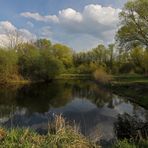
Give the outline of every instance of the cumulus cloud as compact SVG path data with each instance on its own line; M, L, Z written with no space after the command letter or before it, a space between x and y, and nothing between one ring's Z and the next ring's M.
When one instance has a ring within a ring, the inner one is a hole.
M36 38L36 36L26 29L22 28L20 29L14 26L11 22L7 21L1 21L0 24L0 46L8 46L8 45L10 42L10 40L17 40L15 39L18 38L18 42L26 42L32 40ZM16 41L12 41L14 42Z
M51 23L53 22L55 28L55 26L59 28L61 32L64 32L65 36L65 38L67 33L67 37L71 34L76 37L77 34L77 36L86 37L85 39L79 37L79 41L83 40L82 41L83 43L88 40L90 39L92 42L88 45L90 45L94 44L93 38L95 41L95 45L97 43L96 39L97 40L104 43L108 43L112 42L114 37L118 22L119 22L119 18L118 17L120 11L121 13L121 9L114 8L110 6L108 7L104 7L100 5L96 4L89 4L91 5L86 5L83 10L79 12L71 8L64 9L59 11L57 15L51 15L43 16L38 13L34 13L28 12L21 13L21 16L28 17L26 18L31 18L37 21L47 22ZM75 37L74 42L78 41Z
M119 9L115 9L111 7L103 7L100 5L88 5L87 7L86 5L82 13L77 12L74 10L69 8L61 11L59 14L58 18L61 25L65 30L74 33L82 33L89 34L96 37L102 37L103 34L102 33L107 31L115 29L118 22L118 15L121 10ZM64 13L61 13L62 12Z
M16 29L16 27L15 26L10 23L12 22L6 21L1 21L0 24L0 33L5 33L3 32L7 30L12 31Z
M24 12L25 13L21 13L20 15L27 18L31 18L37 21L49 22L53 22L58 23L58 19L56 15L49 15L43 16L38 13Z

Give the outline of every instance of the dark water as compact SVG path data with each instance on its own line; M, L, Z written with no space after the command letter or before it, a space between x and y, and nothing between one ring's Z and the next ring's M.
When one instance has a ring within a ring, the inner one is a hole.
M41 133L46 133L48 124L55 114L62 114L67 120L71 121L75 121L76 124L78 124L83 134L91 137L92 138L101 136L101 138L106 140L110 140L115 137L114 130L114 124L117 120L118 115L126 113L130 115L145 121L148 121L148 111L141 107L128 101L125 97L120 97L117 95L111 93L111 91L105 89L100 87L93 82L89 81L76 81L69 80L65 81L59 81L53 82L49 84L37 84L21 86L17 86L6 88L0 88L0 124L9 127L30 127Z

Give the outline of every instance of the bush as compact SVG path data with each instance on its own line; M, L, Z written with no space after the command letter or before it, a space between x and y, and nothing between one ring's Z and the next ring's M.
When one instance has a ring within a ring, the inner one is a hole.
M111 75L109 75L101 68L100 68L96 70L93 74L94 79L98 82L104 84L105 84L109 83L112 79Z

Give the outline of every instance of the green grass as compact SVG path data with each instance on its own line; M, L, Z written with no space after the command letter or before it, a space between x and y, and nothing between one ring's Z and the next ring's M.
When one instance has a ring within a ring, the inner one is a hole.
M72 128L71 126L67 125L65 121L61 116L57 116L55 120L56 121L49 125L49 130L47 135L40 135L33 131L29 129L14 129L8 130L1 128L0 129L0 148L95 148L100 147L91 142L85 137L78 132L78 130L76 130L76 127Z
M129 74L125 75L117 75L113 76L113 83L147 83L148 85L148 76L133 74Z
M115 142L115 146L114 144L113 148L148 148L148 140L144 140L137 143L130 142L126 139L122 140L118 140L116 144Z
M84 80L83 79L85 80L92 79L92 76L89 74L61 74L61 75L56 77L56 79L73 79L76 80L74 79L82 80L80 79Z

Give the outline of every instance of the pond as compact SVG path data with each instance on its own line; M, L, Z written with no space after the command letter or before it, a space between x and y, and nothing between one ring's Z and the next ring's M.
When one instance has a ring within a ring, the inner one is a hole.
M83 80L61 80L46 84L37 84L18 86L14 86L10 88L0 88L0 124L9 128L12 127L30 127L40 133L43 134L47 132L48 124L53 117L57 114L62 114L68 122L75 122L79 127L81 132L85 135L92 138L101 137L102 140L109 141L115 138L114 127L114 123L118 120L118 115L122 115L126 113L144 121L148 121L148 111L141 107L136 104L132 103L125 97L121 97L117 95L106 89L99 86L95 83L91 81Z

